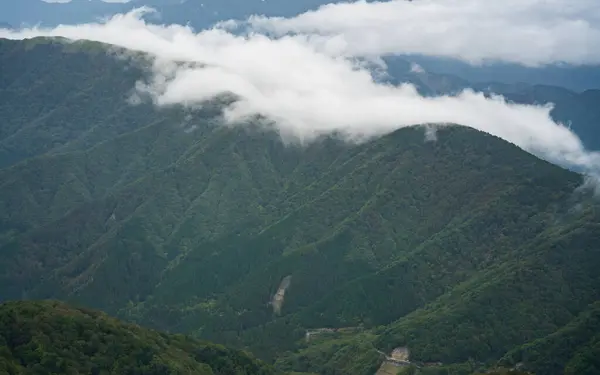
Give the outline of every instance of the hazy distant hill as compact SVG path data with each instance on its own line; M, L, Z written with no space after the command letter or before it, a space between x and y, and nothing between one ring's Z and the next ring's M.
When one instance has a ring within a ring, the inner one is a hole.
M531 85L539 84L563 87L575 91L583 91L587 89L600 89L600 70L597 65L585 66L559 65L552 65L541 67L527 67L516 64L502 63L492 63L479 66L473 66L464 62L447 58L424 56L400 56L399 59L409 59L421 65L425 70L441 74L448 74L460 77L471 82L479 84L489 82L498 82L512 84L518 84L523 83ZM395 57L388 60L394 65Z
M433 71L414 69L417 59L409 58L409 60L394 59L394 64L390 66L390 79L392 83L407 82L414 84L422 95L430 96L456 94L467 88L473 89L488 94L500 94L510 101L522 104L554 104L554 108L551 112L552 117L557 121L569 126L573 131L579 135L586 147L596 150L600 150L600 98L600 89L590 89L579 92L558 86L523 83L507 83L501 80L495 81L469 81L454 74L444 74Z

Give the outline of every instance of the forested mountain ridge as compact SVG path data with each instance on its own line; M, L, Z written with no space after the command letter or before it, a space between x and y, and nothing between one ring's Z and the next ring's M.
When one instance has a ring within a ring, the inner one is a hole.
M62 303L50 301L21 301L0 304L0 371L7 374L126 374L163 375L167 374L222 375L276 375L276 370L242 352L228 349L221 346L195 340L179 335L168 335L121 322L97 311L70 307Z
M135 83L143 74L138 64L116 63L115 58L122 50L92 42L77 42L72 44L58 39L35 38L24 41L0 40L0 84L2 88L0 95L0 113L4 119L0 133L0 167L9 166L21 160L44 153L69 151L85 149L112 137L161 120L151 108L142 104L136 107L129 105L127 100ZM134 58L135 54L129 53L127 57ZM78 111L71 107L87 109ZM108 115L107 108L113 112Z
M526 344L513 350L501 360L507 364L526 363L528 368L540 375L559 373L563 370L566 375L588 375L600 373L600 363L597 358L600 342L600 303L596 302L590 306L566 325L557 331L547 336Z
M411 127L356 145L328 136L307 145L281 143L280 136L257 122L238 127L223 126L218 101L199 110L155 108L147 103L132 107L127 100L133 86L145 73L135 62L106 56L98 45L53 43L47 40L0 42L1 145L3 153L0 177L0 295L3 299L56 298L95 308L150 327L193 335L249 349L262 358L276 360L281 369L336 374L369 374L383 360L377 350L388 351L397 346L409 346L412 360L452 364L470 360L491 364L516 347L546 337L568 324L599 299L598 250L600 217L596 201L582 187L583 177L541 160L496 137L461 126L437 127L437 140L427 140L423 127ZM357 329L341 339L305 342L306 329L349 327ZM290 284L284 295L280 316L273 312L272 299L283 279L289 277ZM51 67L38 58L42 54L54 59Z

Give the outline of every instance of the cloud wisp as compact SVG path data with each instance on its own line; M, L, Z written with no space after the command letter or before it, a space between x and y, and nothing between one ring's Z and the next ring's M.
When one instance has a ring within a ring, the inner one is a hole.
M251 17L246 23L224 22L223 26L236 26L245 25L254 30L270 33L279 36L291 33L315 35L315 39L338 40L327 44L332 53L356 56L375 56L399 54L418 54L454 58L475 64L498 61L533 66L558 63L581 64L600 64L600 2L596 0L506 0L500 1L478 0L394 0L368 3L361 0L350 3L329 4L292 18L270 18L259 16Z
M300 35L275 37L254 33L242 36L217 28L196 33L190 28L178 25L163 25L147 24L141 17L148 9L138 9L130 13L116 16L102 23L62 26L52 29L32 29L16 31L0 31L0 37L19 39L41 36L60 36L75 40L85 39L112 44L155 56L153 79L137 89L150 94L157 105L196 105L225 92L233 93L242 98L226 109L225 116L230 123L239 123L256 114L261 114L275 121L282 133L308 141L319 135L335 132L341 133L352 139L381 135L403 127L427 123L453 123L468 126L496 135L532 153L556 162L594 171L600 163L600 155L586 151L578 137L565 127L554 122L549 115L550 107L519 105L505 102L501 97L486 98L481 94L467 90L454 97L446 96L431 98L421 97L412 85L394 86L377 82L369 70L344 54L338 55L323 51L321 44L315 45L310 37ZM200 64L174 64L173 60Z

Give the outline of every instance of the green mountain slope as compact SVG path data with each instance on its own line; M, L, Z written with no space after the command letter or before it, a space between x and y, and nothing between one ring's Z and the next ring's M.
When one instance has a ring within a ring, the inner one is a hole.
M540 375L560 373L564 369L564 374L581 375L594 374L600 372L600 366L597 355L600 349L600 303L596 302L563 327L549 335L522 346L511 351L503 358L503 362L510 364L520 363L524 367Z
M73 308L58 302L10 302L0 305L0 371L9 374L158 374L215 374L263 375L275 374L274 370L244 353L208 343L194 340L181 336L167 335L121 322L102 313L91 310Z
M2 123L0 134L0 167L10 165L23 159L67 146L75 147L76 142L87 146L106 139L106 135L112 133L116 134L132 129L140 122L150 122L152 112L144 111L127 105L126 99L141 70L133 68L130 72L123 71L123 64L115 64L114 57L104 54L104 48L91 43L74 47L59 41L52 41L40 38L24 41L0 40L0 116ZM85 106L85 111L72 110ZM102 122L99 118L111 120Z
M439 362L475 371L469 360L487 367L516 347L555 333L600 299L599 208L591 193L580 189L582 176L547 163L496 137L461 126L439 127L436 141L426 141L422 126L408 128L356 145L328 136L307 145L285 144L257 118L242 127L222 126L219 99L193 111L176 108L165 110L127 104L127 93L144 74L143 59L125 60L104 56L103 46L86 44L70 45L40 40L20 42L1 41L0 55L3 81L0 92L11 104L4 105L0 144L5 151L0 176L0 295L2 299L59 299L98 309L139 324L173 332L182 332L249 350L286 370L339 374L372 374L392 348L406 345L416 363ZM65 74L60 67L55 73L38 58L43 52L83 77L82 82L72 79L61 89ZM323 328L349 328L339 336L306 341L306 333ZM290 284L279 301L273 299L281 285ZM27 61L28 69L12 65L11 61ZM92 64L102 59L102 70ZM48 97L47 88L58 90Z

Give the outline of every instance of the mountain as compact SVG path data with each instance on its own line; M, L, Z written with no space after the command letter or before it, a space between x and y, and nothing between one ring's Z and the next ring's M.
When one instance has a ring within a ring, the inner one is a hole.
M516 103L527 104L553 104L551 115L555 120L569 126L581 139L584 145L589 149L600 150L600 109L597 105L600 99L600 90L591 89L578 93L560 87L540 85L526 86L520 85L520 88L510 87L504 89L497 87L488 88L488 91L492 91L498 94L504 95L507 99Z
M417 63L418 59L412 57L408 60L394 59L389 67L389 81L396 84L403 82L408 82L414 84L423 96L455 95L465 89L469 89L489 95L502 95L508 101L521 104L530 104L541 105L552 104L553 108L550 114L556 122L560 122L568 126L580 137L587 148L600 151L600 108L596 105L600 99L600 89L587 89L581 92L575 91L564 87L553 85L532 84L523 82L515 83L505 83L508 79L493 81L468 80L457 75L438 72L445 70L436 65L437 70L429 71ZM541 83L548 80L540 79Z
M113 136L125 133L149 122L172 121L183 123L185 116L166 111L156 113L150 105L145 104L135 107L128 105L127 100L137 79L145 76L142 68L149 63L137 56L137 64L127 64L127 74L123 74L123 68L95 42L74 43L77 48L63 47L59 41L50 42L42 37L23 42L5 40L0 43L0 53L4 58L0 60L0 114L9 120L0 130L0 167L7 166L22 159L48 152L52 149L56 151L84 149ZM392 83L409 82L414 84L423 95L439 95L456 93L466 88L484 92L501 94L511 101L526 104L554 103L553 118L569 125L590 149L600 150L600 130L597 125L600 114L600 109L595 104L600 90L589 90L583 93L577 93L563 88L551 86L512 85L497 83L471 83L456 76L433 73L412 71L410 61L397 62ZM26 93L31 100L24 100L23 86L29 88L37 76L28 77L28 70L39 68L49 72L49 76ZM84 99L87 111L79 112L80 118L72 119L73 113L69 108L71 104ZM95 91L106 90L97 98L87 93ZM38 66L40 57L46 59L49 63L43 67ZM104 118L106 108L112 108L113 114L108 118ZM71 72L77 72L79 79L70 79ZM176 119L168 119L166 114L180 117ZM68 51L71 58L65 59L64 51ZM208 109L209 117L217 113ZM32 51L26 46L36 46ZM90 69L83 70L86 63ZM90 74L93 69L99 73ZM60 102L51 102L59 98Z
M527 367L539 375L559 373L564 369L565 375L588 375L600 373L600 363L596 357L600 349L600 303L596 302L590 306L566 325L555 332L547 336L526 344L511 351L501 360L509 364L521 363L521 367Z
M589 89L600 89L600 71L597 65L585 65L579 66L567 64L554 64L538 67L529 67L513 63L496 62L479 65L472 65L462 61L449 58L416 55L406 56L401 55L396 57L387 58L388 63L393 66L397 60L409 60L418 64L427 71L448 75L456 76L473 83L500 82L514 85L519 84L555 86L563 87L573 91L580 92Z
M272 368L242 352L228 349L221 346L195 340L183 336L167 335L122 322L97 311L71 307L58 302L46 301L29 301L25 302L10 302L0 305L0 370L8 374L151 374L254 375L267 375L276 373Z
M208 28L217 22L232 19L244 20L253 15L262 15L274 17L291 17L319 7L325 4L347 2L347 0L300 0L296 1L274 0L267 1L259 0L194 0L180 1L158 0L146 0L132 3L133 8L143 4L156 9L160 15L160 22L184 24L190 24L197 30Z
M224 126L220 112L229 97L219 97L199 109L161 108L127 102L136 81L144 77L147 60L142 54L116 60L111 47L89 42L67 44L60 40L35 39L24 41L0 40L0 295L2 299L54 299L101 310L131 322L157 329L188 334L250 351L284 371L330 374L373 374L394 348L404 348L423 373L470 373L495 367L500 358L517 367L519 348L559 333L586 313L600 298L599 252L600 212L597 200L583 186L583 176L543 161L496 137L460 125L436 126L436 140L426 138L423 125L407 128L356 145L329 135L308 144L286 143L258 117L239 127ZM578 330L583 355L597 346ZM579 363L591 366L595 357L579 356ZM553 373L558 375L570 360Z

